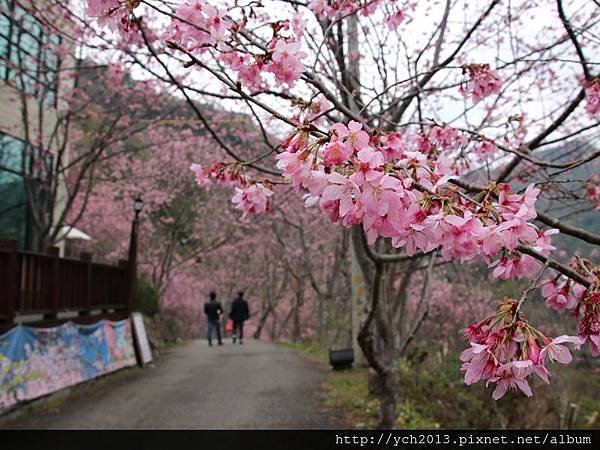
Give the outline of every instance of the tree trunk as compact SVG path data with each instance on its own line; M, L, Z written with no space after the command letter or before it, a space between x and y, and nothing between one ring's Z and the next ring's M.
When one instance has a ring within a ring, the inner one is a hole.
M318 328L318 339L320 344L323 345L325 342L325 307L326 299L321 295L317 295L318 307L317 306L318 322L317 320Z
M304 296L304 282L299 282L298 290L296 294L294 309L292 315L293 324L292 333L292 342L298 342L301 338L301 308L303 304Z
M270 311L271 313L271 309L270 307L266 307L262 312L257 327L253 336L254 339L260 339L261 334L264 327L268 318Z
M275 311L276 310L273 310L271 316L271 322L270 337L271 341L275 341L277 338L277 315Z
M386 367L386 370L377 374L377 378L379 386L380 412L380 421L378 427L380 429L395 429L397 417L398 375L394 364L392 363L391 367Z

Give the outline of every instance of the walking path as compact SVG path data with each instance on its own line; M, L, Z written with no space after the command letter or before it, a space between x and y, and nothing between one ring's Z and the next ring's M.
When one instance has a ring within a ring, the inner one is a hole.
M223 346L208 347L206 341L197 340L168 350L155 365L110 376L80 395L69 395L65 401L49 412L35 413L9 421L0 422L0 428L89 429L237 429L326 428L331 426L327 415L319 402L319 386L324 376L322 370L293 351L273 344L248 340L243 346L231 344L230 340Z

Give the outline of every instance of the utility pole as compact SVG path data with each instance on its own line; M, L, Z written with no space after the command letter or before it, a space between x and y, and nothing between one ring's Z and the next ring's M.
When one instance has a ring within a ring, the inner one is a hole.
M130 239L128 257L128 273L129 271L127 307L129 313L138 307L137 302L137 244L138 238L139 216L143 208L143 201L139 195L134 201L133 210L134 208L134 218L132 222Z
M356 366L366 366L366 361L363 354L357 339L366 316L367 292L365 281L364 274L360 265L353 240L350 240L351 262L351 288L352 300L351 304L352 312L352 345L354 352Z
M366 317L367 291L364 274L360 265L357 252L353 239L350 239L351 265L352 321L352 344L354 352L356 366L366 366L366 361L363 354L357 339L363 323ZM353 14L347 22L347 33L348 41L346 66L348 74L350 78L350 84L353 88L351 92L350 101L350 109L358 115L360 109L353 97L359 95L360 83L360 57L358 39L358 22L357 15Z

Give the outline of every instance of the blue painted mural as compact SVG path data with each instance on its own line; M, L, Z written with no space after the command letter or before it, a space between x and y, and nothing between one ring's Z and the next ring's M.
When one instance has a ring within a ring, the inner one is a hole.
M33 399L115 370L136 364L130 321L126 320L114 322L103 320L93 325L80 325L70 322L51 328L36 328L24 326L18 326L0 336L0 412L19 402Z

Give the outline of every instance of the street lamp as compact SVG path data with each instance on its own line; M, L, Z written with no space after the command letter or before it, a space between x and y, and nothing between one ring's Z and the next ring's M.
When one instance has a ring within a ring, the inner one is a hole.
M143 208L144 204L144 203L142 199L139 195L135 198L134 202L133 207L135 214L135 219L137 220Z
M136 301L137 281L137 241L139 221L139 217L144 205L142 198L138 195L135 199L133 204L134 218L132 222L131 231L128 262L129 276L128 290L127 307L130 312L137 307Z

